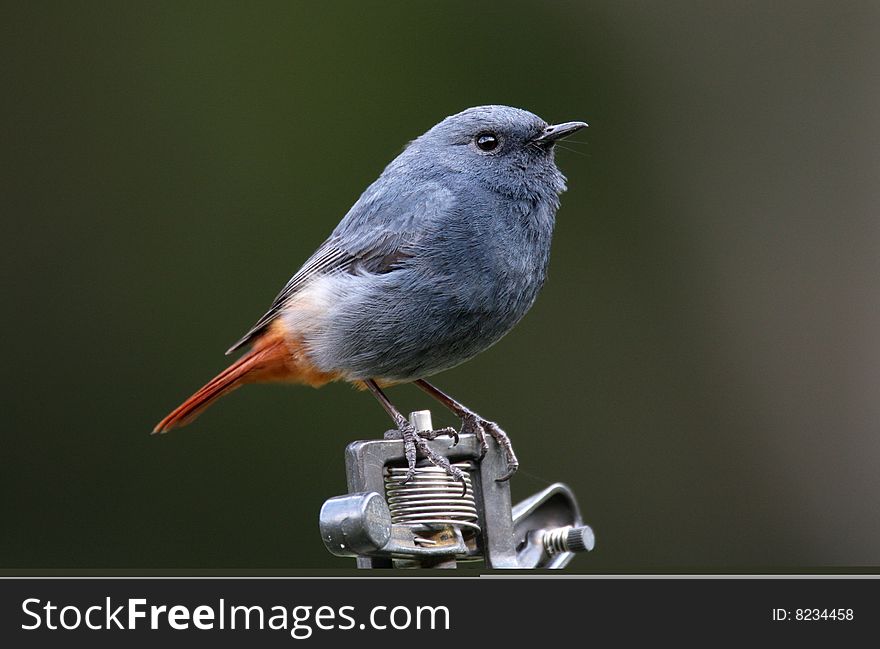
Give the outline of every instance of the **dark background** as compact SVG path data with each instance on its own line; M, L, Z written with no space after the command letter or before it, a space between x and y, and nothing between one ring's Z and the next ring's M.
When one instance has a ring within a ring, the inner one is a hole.
M480 103L505 103L529 109L551 121L582 119L592 124L556 155L571 185L559 213L549 280L533 311L503 342L435 382L510 431L524 468L512 482L516 500L560 479L573 487L598 539L597 551L571 564L577 571L786 570L880 565L880 274L880 64L880 6L871 2L616 2L6 3L0 8L4 315L3 419L0 452L0 568L349 568L352 562L328 555L316 530L322 500L344 491L342 451L348 441L380 435L388 421L370 396L336 384L320 390L286 386L248 387L218 404L191 427L157 439L147 434L157 420L225 365L224 350L255 321L281 287L404 143L447 115ZM416 389L400 386L390 394L405 410L431 406ZM435 409L435 423L456 423Z

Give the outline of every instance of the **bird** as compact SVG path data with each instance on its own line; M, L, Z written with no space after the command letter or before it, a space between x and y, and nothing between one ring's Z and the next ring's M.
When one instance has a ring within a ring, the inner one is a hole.
M498 481L508 480L520 465L507 434L496 422L484 418L424 379L465 362L499 341L532 307L545 281L556 215L567 180L555 164L555 143L589 125L581 121L550 124L529 111L504 105L485 105L470 108L446 118L409 143L357 200L328 237L289 280L264 314L226 353L249 346L249 350L160 421L152 433L163 433L187 424L218 399L245 384L278 381L318 386L340 379L372 393L395 424L408 466L407 480L414 475L418 455L463 482L462 472L426 442L444 434L458 439L458 432L450 428L417 432L385 394L386 387L412 382L461 419L461 433L474 433L484 456L489 435L501 446L508 468Z

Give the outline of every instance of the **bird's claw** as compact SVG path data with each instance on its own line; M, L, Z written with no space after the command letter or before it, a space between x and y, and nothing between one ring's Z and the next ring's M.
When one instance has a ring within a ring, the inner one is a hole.
M485 438L485 430L481 422L481 418L475 414L472 413L462 418L462 423L461 434L472 434L476 437L480 447L480 459L481 461L489 449Z
M462 483L462 497L466 492L467 488L464 474L461 469L451 464L447 458L431 449L427 442L440 436L447 435L454 438L456 444L458 440L458 433L453 429L449 428L425 431L417 431L407 422L402 422L399 429L404 443L404 451L408 467L406 475L401 484L407 484L416 474L416 458L420 454L432 464L442 469L449 475Z
M453 446L456 446L460 440L458 431L451 427L446 427L441 429L417 431L417 435L423 439L428 440L433 440L442 436L447 436L453 439Z
M480 446L480 460L484 457L488 449L486 438L486 432L497 442L502 449L506 459L508 468L506 472L495 481L502 482L509 480L518 469L519 463L507 434L494 422L484 419L475 413L467 413L462 419L462 434L475 434Z
M409 482L415 475L415 466L411 466L407 468L407 472L404 478L401 482L401 484L405 484Z

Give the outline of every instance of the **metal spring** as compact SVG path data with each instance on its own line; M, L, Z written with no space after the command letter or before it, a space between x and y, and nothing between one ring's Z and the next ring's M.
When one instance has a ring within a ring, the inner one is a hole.
M385 482L386 498L391 514L393 523L406 525L412 527L428 527L450 525L479 532L478 516L469 473L473 466L468 461L453 464L464 472L466 491L462 497L462 483L446 473L444 469L432 466L416 468L416 473L410 481L404 484L403 481L407 474L407 469L390 467L386 469Z

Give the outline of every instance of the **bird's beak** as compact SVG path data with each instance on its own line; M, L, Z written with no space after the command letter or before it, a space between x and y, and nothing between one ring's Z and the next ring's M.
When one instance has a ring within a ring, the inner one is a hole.
M549 147L558 140L584 128L589 127L587 123L579 121L573 121L547 126L540 135L532 141Z

